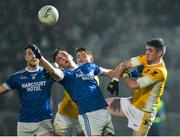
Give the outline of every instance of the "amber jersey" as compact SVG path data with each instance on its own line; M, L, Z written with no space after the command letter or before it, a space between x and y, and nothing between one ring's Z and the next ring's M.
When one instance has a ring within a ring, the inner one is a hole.
M79 114L78 108L75 102L73 101L68 93L68 92L65 91L64 94L63 100L61 102L58 107L58 112L62 115L75 119L78 118L78 112ZM97 76L95 76L95 78L99 86L99 80Z
M165 84L167 77L167 72L164 61L162 59L161 62L157 64L149 65L147 63L146 55L142 55L142 56L135 57L131 59L132 65L133 66L144 65L144 68L142 72L142 77L138 78L137 81L139 83L140 87L140 89L136 90L133 95L131 101L134 106L142 111L151 112L155 111L157 108L157 104L159 103L161 95L163 94Z

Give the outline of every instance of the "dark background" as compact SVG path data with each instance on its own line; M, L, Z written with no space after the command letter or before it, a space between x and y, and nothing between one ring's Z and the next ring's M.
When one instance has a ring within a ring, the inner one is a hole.
M13 73L25 67L24 55L23 50L28 41L32 42L38 45L42 51L43 55L49 60L52 61L52 54L55 48L60 48L66 50L74 56L75 50L78 47L88 47L93 50L95 57L95 62L101 66L108 68L112 68L125 59L141 54L145 52L145 42L151 38L162 37L167 45L167 52L164 58L168 71L168 78L164 94L162 97L166 105L167 117L165 123L165 127L162 135L175 136L180 134L180 125L178 121L180 120L180 109L179 104L180 88L179 84L180 78L180 22L180 0L47 0L1 0L0 4L0 82L2 83ZM0 135L16 135L17 112L19 103L18 97L16 92L9 92L0 96ZM38 22L37 16L38 10L43 6L48 4L55 6L58 10L60 14L60 18L57 24L51 27L45 26ZM132 135L131 130L127 128L127 120L124 118L113 118L114 126L115 124L116 135ZM57 108L57 103L62 99L63 88L55 84L53 87L52 102L53 110L54 114ZM100 78L100 83L105 98L110 96L106 89L109 79L107 78ZM130 96L131 92L126 87L123 82L120 82L120 96L125 97Z

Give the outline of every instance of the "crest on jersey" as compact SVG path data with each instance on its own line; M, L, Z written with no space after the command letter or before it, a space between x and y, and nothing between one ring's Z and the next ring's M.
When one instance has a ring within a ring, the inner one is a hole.
M31 74L32 79L34 80L36 77L37 73L35 74Z
M153 76L154 76L159 73L156 71L152 71L154 72L150 74Z

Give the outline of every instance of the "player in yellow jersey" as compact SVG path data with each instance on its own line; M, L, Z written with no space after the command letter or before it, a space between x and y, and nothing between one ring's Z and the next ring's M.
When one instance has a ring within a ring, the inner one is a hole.
M78 108L74 101L71 98L67 92L65 90L63 99L60 103L58 107L58 110L55 117L54 121L54 125L55 131L57 135L66 136L70 136L74 135L75 136L80 135L84 135L84 134L80 126L78 119ZM72 70L76 68L77 68L77 66L73 60L73 57L65 51L60 50L56 50L54 53L53 58L54 60L61 69Z
M122 98L116 97L107 99L109 112L113 115L121 117L123 116L127 117L128 121L128 125L133 131L133 136L143 136L147 134L155 118L157 110L157 106L163 93L165 84L167 77L167 71L163 59L166 49L164 42L161 38L157 38L146 42L146 52L143 56L134 57L118 65L115 70L115 78L109 83L108 88L111 92L118 90L118 82L119 76L122 76L129 89L132 91L132 97L126 98ZM144 66L141 77L136 79L136 80L129 77L125 72L126 69L136 67L142 65Z

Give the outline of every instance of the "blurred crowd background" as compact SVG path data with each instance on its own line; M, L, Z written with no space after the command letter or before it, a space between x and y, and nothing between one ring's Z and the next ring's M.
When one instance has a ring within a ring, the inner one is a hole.
M1 0L0 3L0 75L0 82L2 83L13 73L25 67L24 54L23 50L28 41L37 44L40 48L44 56L48 58L49 61L52 61L52 54L55 49L58 48L66 50L74 56L76 48L81 47L88 47L92 49L94 53L95 61L98 65L108 68L112 68L125 59L145 53L145 42L150 39L157 37L163 38L167 46L167 51L164 58L168 71L168 77L164 93L162 97L166 106L166 117L165 126L162 131L162 135L175 136L180 135L180 123L178 122L180 119L180 83L179 85L180 77L180 0L24 0ZM19 102L17 93L12 91L0 96L0 135L16 135L16 130L17 114ZM49 27L43 25L38 21L37 16L38 10L43 6L48 4L53 5L59 10L60 18L58 22L55 26ZM115 125L116 135L131 135L131 130L127 128L127 120L113 117L114 127ZM52 98L52 105L53 113L55 113L57 108L57 103L61 100L63 92L63 88L57 84L53 85ZM100 77L100 85L103 90L104 97L112 96L106 90L107 85L110 80L107 78ZM118 96L125 97L130 96L131 92L127 88L123 82L120 82L120 95Z

